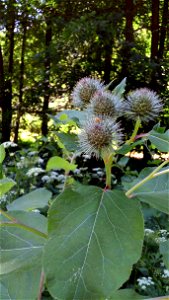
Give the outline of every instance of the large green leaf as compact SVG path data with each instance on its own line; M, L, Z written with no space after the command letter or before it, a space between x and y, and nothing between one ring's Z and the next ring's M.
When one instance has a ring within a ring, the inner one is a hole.
M148 181L133 192L133 196L137 196L138 199L163 212L169 214L169 173L168 173L161 175L152 179ZM145 168L139 175L137 179L133 181L131 185L133 186L137 183L144 178L154 170L154 168ZM160 172L169 168L166 168L168 167L161 169Z
M139 202L129 200L122 191L105 191L97 187L88 186L80 187L74 190L70 189L65 190L53 203L49 211L49 234L50 238L45 247L43 263L47 282L47 286L52 296L58 299L99 299L102 297L109 297L128 279L133 265L139 258L141 254L143 239L143 220L139 204Z
M0 281L0 299L5 300L11 300L12 299L9 294L8 291L8 290Z
M5 150L3 145L1 143L0 148L0 163L2 163L5 157Z
M51 199L52 193L46 189L44 188L39 188L25 195L18 198L10 204L7 207L8 210L24 210L28 211L32 210L36 208L42 208L48 205L48 201Z
M64 158L57 156L55 156L53 157L48 160L46 168L48 171L52 169L64 169L66 171L71 171L75 170L77 166L74 164L70 163L66 160Z
M164 133L160 133L156 131L153 128L153 130L149 132L149 134L148 138L151 142L153 144L157 147L157 149L163 152L169 152L169 129Z
M0 196L4 195L6 193L16 184L12 179L8 178L3 178L5 179L1 179L0 182Z
M131 289L121 289L119 290L114 293L113 294L111 298L108 299L113 300L130 300L134 299L132 300L142 299L146 299L147 297L140 295L133 290Z
M167 268L168 270L169 268L169 240L165 240L167 241L160 243L160 251L163 256L163 258L165 265Z
M9 299L27 299L32 300L37 299L38 292L41 272L42 267L41 265L42 251L44 246L45 238L39 236L34 233L24 230L20 228L6 226L1 228L1 253L0 258L1 262L0 275L1 273L0 279L3 286L3 294L7 292L10 297ZM44 216L35 213L15 211L16 212L10 212L11 215L21 222L29 226L33 227L42 232L46 233L47 225L46 219ZM7 221L4 217L0 216L2 221Z

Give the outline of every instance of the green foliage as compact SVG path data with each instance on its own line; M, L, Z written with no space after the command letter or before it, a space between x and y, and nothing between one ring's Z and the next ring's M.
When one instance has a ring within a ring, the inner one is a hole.
M72 170L72 171L76 169L76 165L68 162L68 161L58 156L53 156L55 157L50 158L47 164L46 168L48 171L52 169L62 169L66 171L67 171L67 172Z
M42 256L42 252L45 241L43 237L38 236L31 232L15 227L8 227L8 223L1 228L1 239L2 243L1 256L1 264L0 279L3 286L3 293L7 293L13 299L25 299L25 294L28 299L35 299L38 294L39 285L42 268L41 262ZM27 212L16 211L9 213L20 222L46 233L47 227L46 218L39 214ZM5 218L1 216L1 222L6 222Z
M126 82L127 78L126 77L119 83L121 84L119 84L114 88L112 92L114 92L112 93L118 96L122 97L123 93L124 94L126 87Z
M116 190L112 191L104 191L96 187L80 187L74 190L69 189L64 191L53 203L49 211L48 221L49 233L49 240L45 247L44 262L44 266L47 282L47 286L52 295L57 298L65 299L69 297L72 299L97 299L100 297L108 297L112 296L113 291L117 290L129 276L133 264L137 261L141 254L143 238L143 218L137 201L132 202L125 197L124 193Z
M10 190L11 190L14 185L16 184L12 179L8 178L4 178L0 180L0 196L2 196Z
M165 133L161 133L155 130L150 131L148 137L148 138L153 145L155 145L158 150L164 152L169 152L169 128Z
M17 210L30 211L37 208L43 208L48 205L49 200L51 199L52 193L44 188L39 188L25 195L18 198L10 204L6 206L9 211Z
M1 165L5 157L5 150L3 145L1 143L0 148L0 163Z
M160 246L160 252L163 256L163 258L165 265L167 268L168 270L169 268L169 250L168 252L169 248L169 240L166 241L161 243Z
M169 193L169 168L168 167L164 168L163 168L161 172L167 172L159 176L153 178L149 180L139 187L138 187L136 191L133 192L132 197L137 197L139 200L149 204L151 206L167 214L169 214L169 201L168 197ZM154 169L155 168L146 168L142 170L137 179L133 181L129 186L133 186L140 182L140 181L151 173Z
M1 209L2 244L1 261L1 278L2 296L12 299L24 299L25 295L32 300L44 298L50 294L51 299L141 299L150 296L166 295L168 290L166 285L167 271L162 265L162 255L168 268L167 260L168 234L165 223L165 219L168 212L168 177L169 169L166 165L168 161L156 160L156 167L145 168L139 173L137 169L129 169L130 159L126 154L143 145L149 140L158 150L166 150L168 143L167 131L157 125L149 133L137 134L141 126L139 118L137 118L133 133L129 139L122 142L122 136L119 126L114 119L109 122L110 128L104 127L105 116L94 117L88 108L84 111L66 110L52 118L55 127L50 140L44 137L38 144L34 144L32 151L22 150L10 155L10 161L5 158L4 148L0 147L1 166L4 160L7 168L1 168L0 193L7 198L13 186L13 193L18 187L20 198L2 201L4 210ZM99 156L102 160L103 170L99 168L92 168L96 185L91 184L90 177L90 171L86 170L85 163L89 158L89 166L94 162L99 165ZM148 226L149 218L153 214L156 221L162 215L160 222L163 229L152 230L143 226ZM126 81L125 79L113 91L122 97L125 90ZM78 132L85 132L83 125L87 120L89 124L87 133L80 136ZM154 274L154 264L157 265L158 274ZM94 161L95 146L98 156ZM80 143L82 155L78 151ZM78 178L82 183L86 180L85 184L78 183ZM108 146L102 151L102 146ZM157 143L157 138L162 141ZM128 182L123 181L128 177ZM7 178L5 173L8 169ZM16 186L13 179L17 181Z

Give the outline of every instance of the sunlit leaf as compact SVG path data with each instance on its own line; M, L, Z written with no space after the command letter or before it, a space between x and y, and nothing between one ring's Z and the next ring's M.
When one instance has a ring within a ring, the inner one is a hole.
M5 149L3 145L1 143L0 148L0 165L2 163L5 157Z
M5 179L1 179L0 182L0 196L4 195L6 193L16 184L15 181L11 180L13 179L7 178L3 178Z
M47 170L48 171L52 169L62 169L66 171L71 171L75 170L77 166L74 164L70 163L66 160L65 159L58 156L55 156L53 157L48 160L46 168Z

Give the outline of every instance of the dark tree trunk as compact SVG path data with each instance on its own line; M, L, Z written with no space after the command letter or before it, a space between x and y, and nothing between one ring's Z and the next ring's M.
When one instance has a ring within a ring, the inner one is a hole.
M7 43L6 46L6 55L8 58L8 67L6 71L5 90L5 94L4 101L2 107L2 142L11 140L10 139L11 128L12 116L12 83L13 67L13 63L14 43L14 37L15 17L15 0L10 0L8 6L7 16L7 20L6 31L7 29L6 38Z
M1 46L0 44L0 105L1 109L4 102L5 91L4 86L4 69L3 58Z
M151 58L152 60L157 58L158 54L158 50L159 36L159 0L152 0L152 12L151 27L151 31L152 35L151 40Z
M22 112L23 93L24 79L24 73L25 67L24 58L26 46L26 40L27 22L27 15L24 16L22 27L23 25L23 34L22 41L21 56L20 73L19 90L19 102L17 114L15 130L14 141L16 144L18 140L19 127L20 125L20 120Z
M42 132L42 135L46 136L48 132L48 117L47 115L49 103L50 93L50 65L51 61L50 56L50 48L52 37L52 23L50 17L46 19L46 29L45 48L45 56L44 65L45 69L44 84L44 99L42 113L42 124L41 128Z
M111 44L109 40L109 43L104 46L105 54L104 69L104 76L103 78L105 83L108 84L111 80L110 76L111 72L111 67L112 67L111 63L112 55L112 42Z
M155 0L152 0L152 9L151 28L151 63L152 69L151 73L150 88L152 88L154 90L158 90L158 80L160 65L159 67L158 54L159 36L159 0L153 1Z
M122 50L122 57L123 55L122 66L121 77L129 77L130 73L131 57L132 54L131 54L133 46L134 46L134 35L133 22L135 13L134 9L135 9L133 2L133 0L125 0L125 17L126 21L125 28L125 41Z
M165 43L167 28L167 24L169 16L168 11L168 0L164 0L163 12L162 17L162 23L160 31L159 49L158 52L158 58L161 59L163 58Z

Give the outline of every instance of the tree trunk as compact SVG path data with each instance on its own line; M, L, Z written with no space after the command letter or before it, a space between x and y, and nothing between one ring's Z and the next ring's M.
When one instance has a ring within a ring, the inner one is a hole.
M19 127L20 125L20 120L22 112L23 93L24 79L24 73L25 67L24 58L26 46L26 40L27 22L27 14L25 14L25 16L23 20L22 27L23 25L23 34L22 41L21 56L20 73L19 90L19 102L17 114L15 130L14 141L16 144L18 140Z
M158 90L158 85L159 87L158 80L159 72L160 68L158 58L158 54L159 36L159 0L153 1L155 0L152 0L152 9L151 28L151 59L152 67L150 84L150 88L154 90Z
M4 101L2 105L2 142L11 140L10 139L11 126L12 116L12 83L13 67L13 63L14 43L14 37L15 17L15 0L11 0L8 4L7 13L7 20L6 31L7 29L6 38L6 43L7 41L6 48L6 55L8 58L8 66L6 74L7 74L7 77L5 81L5 94Z
M169 16L168 11L168 0L164 0L163 12L162 17L162 23L160 31L159 49L158 52L158 58L161 59L163 58L165 42L167 29L167 24Z
M109 43L104 46L105 54L104 69L104 75L103 79L106 84L108 84L111 80L110 76L111 72L111 67L112 51L112 42L111 44L109 40Z
M151 27L151 31L152 35L151 40L151 60L152 60L156 59L158 55L158 51L159 35L159 0L152 0L152 12Z
M122 50L122 54L123 58L122 63L122 68L121 75L124 79L124 77L129 77L130 73L131 57L131 51L134 45L134 35L133 22L135 13L134 10L134 5L133 0L126 0L125 3L125 17L126 21L125 28L125 41Z
M4 102L5 91L4 86L4 69L3 58L1 46L0 44L0 105L1 109Z
M51 63L50 54L50 48L52 37L52 23L50 17L51 16L49 16L46 21L46 29L45 48L45 56L44 65L45 69L44 84L44 99L42 113L42 124L41 128L42 132L42 135L46 136L48 132L48 119L47 115L49 103L50 93L50 61Z

